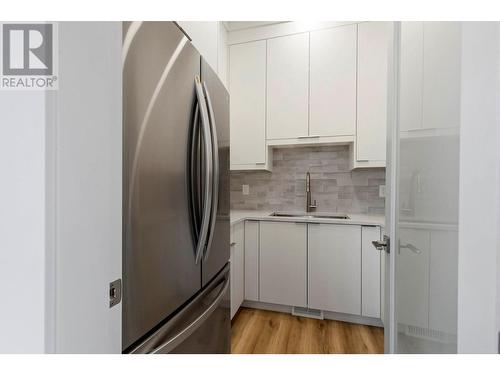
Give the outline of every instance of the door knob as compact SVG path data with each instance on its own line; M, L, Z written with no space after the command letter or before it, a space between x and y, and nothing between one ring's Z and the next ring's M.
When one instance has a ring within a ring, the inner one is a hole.
M388 253L390 253L390 240L388 236L384 234L383 239L383 240L372 241L372 243L377 250L381 251L385 251Z

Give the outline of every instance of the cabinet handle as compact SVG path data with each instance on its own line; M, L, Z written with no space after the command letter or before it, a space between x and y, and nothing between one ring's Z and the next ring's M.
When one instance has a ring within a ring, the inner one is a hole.
M399 248L402 249L406 248L407 249L411 251L416 254L421 254L422 252L422 251L413 245L409 243L405 244L400 243Z
M230 247L232 247L236 245L236 242L231 242L230 245Z
M309 135L307 136L299 136L298 139L316 138L320 138L320 136L318 135Z

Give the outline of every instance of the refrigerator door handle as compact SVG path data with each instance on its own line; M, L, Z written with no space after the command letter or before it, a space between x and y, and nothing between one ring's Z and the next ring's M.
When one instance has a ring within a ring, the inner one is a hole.
M189 311L192 307L200 303L204 298L215 290L220 286L220 290L208 307L184 328L175 332L165 340L162 338L160 343L154 339L147 340L131 351L130 354L145 354L169 353L179 345L204 323L219 306L221 302L224 298L230 284L229 269L228 264L215 280L210 284L206 289L177 314L181 317L185 311ZM161 331L166 332L174 327L176 322L172 321L164 326L155 336L161 337Z
M223 285L221 290L216 298L201 315L200 315L190 324L187 327L160 346L153 351L152 350L152 354L155 354L159 352L169 352L188 337L212 314L219 305L221 301L224 297L228 289L230 283L229 278L226 278Z
M191 224L195 241L197 242L199 235L200 224L199 226L201 205L199 202L200 197L199 178L198 176L199 172L198 168L199 162L198 160L200 156L199 153L199 106L197 100L195 103L193 120L190 132L190 143L189 166L189 183L188 181L190 203L189 201L191 217Z
M203 88L201 84L200 77L196 74L195 79L196 94L198 102L198 106L201 119L203 138L204 142L205 158L204 177L205 175L203 207L201 225L195 252L196 256L195 259L197 264L199 263L203 255L204 249L206 244L209 227L213 193L213 184L212 179L213 173L213 169L212 150L211 142L212 142L209 119L208 115L208 111L204 97Z
M212 154L213 167L212 172L213 173L212 180L213 185L211 214L210 221L210 228L209 228L207 245L205 251L204 258L205 262L209 257L211 246L213 240L218 208L219 177L219 167L218 144L217 134L216 129L215 116L208 88L204 82L203 86L207 104L211 132Z

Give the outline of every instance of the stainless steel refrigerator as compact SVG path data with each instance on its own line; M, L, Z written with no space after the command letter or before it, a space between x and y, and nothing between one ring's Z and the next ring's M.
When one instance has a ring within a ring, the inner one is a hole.
M172 22L128 22L123 25L123 116L124 131L123 244L123 353L230 353L229 283L229 96L223 84L177 25Z

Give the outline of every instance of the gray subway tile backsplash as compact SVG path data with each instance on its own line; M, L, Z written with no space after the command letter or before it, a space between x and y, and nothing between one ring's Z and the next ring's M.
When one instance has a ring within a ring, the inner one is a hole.
M303 211L305 207L305 175L308 170L311 174L311 185L312 199L316 199L319 211L354 213L384 214L385 206L385 199L379 197L379 185L385 185L385 168L377 168L349 170L349 153L348 146L319 146L311 147L277 148L273 152L273 172L257 171L231 171L231 209L248 209L298 211ZM250 195L242 195L242 184L250 185Z

